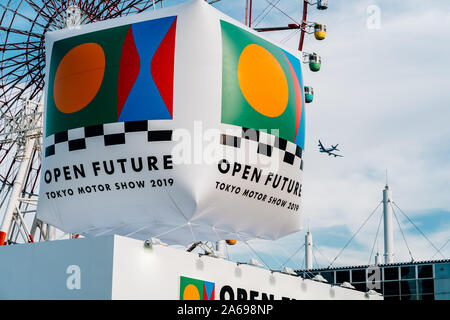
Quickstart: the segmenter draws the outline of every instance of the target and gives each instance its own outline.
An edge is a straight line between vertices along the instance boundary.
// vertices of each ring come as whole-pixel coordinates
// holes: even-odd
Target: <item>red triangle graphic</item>
[[[155,53],[151,62],[151,72],[153,79],[164,102],[172,118],[173,118],[173,94],[174,72],[174,60],[175,46],[176,24],[177,20],[176,17],[174,21],[160,45]]]
[[[139,56],[134,40],[132,31],[132,27],[131,25],[125,38],[122,50],[120,62],[118,83],[117,98],[117,119],[119,119],[120,115],[128,97],[132,89],[139,74],[140,68],[140,60]]]

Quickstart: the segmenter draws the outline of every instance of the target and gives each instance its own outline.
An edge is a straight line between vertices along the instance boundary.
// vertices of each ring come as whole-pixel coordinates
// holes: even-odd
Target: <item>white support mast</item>
[[[384,230],[384,247],[385,251],[384,256],[386,264],[394,262],[394,245],[393,234],[392,211],[392,195],[387,183],[383,192],[383,208]]]
[[[10,119],[6,119],[8,126],[1,140],[4,143],[8,143],[12,138],[16,141],[18,146],[16,158],[20,163],[19,169],[14,181],[8,204],[4,214],[2,223],[0,227],[0,245],[7,244],[12,225],[15,222],[21,225],[21,232],[26,242],[32,242],[33,238],[25,224],[23,217],[19,209],[22,200],[20,196],[23,190],[27,174],[30,167],[31,156],[35,147],[40,145],[40,139],[42,135],[42,112],[43,108],[42,103],[38,103],[31,101],[26,101],[22,110],[18,115]]]
[[[220,240],[216,242],[216,252],[219,258],[225,258],[225,240]]]
[[[312,257],[313,259],[312,249],[313,245],[312,234],[308,231],[305,235],[305,269],[307,270],[311,270],[313,267],[313,262]]]
[[[379,265],[382,264],[381,257],[378,251],[375,256],[375,265]]]
[[[34,139],[27,139],[24,150],[24,153],[22,157],[20,167],[14,182],[12,191],[7,208],[4,215],[2,224],[0,228],[0,245],[3,245],[3,243],[6,238],[7,234],[9,234],[13,219],[14,213],[16,212],[20,194],[22,191],[23,184],[25,179],[34,145]]]

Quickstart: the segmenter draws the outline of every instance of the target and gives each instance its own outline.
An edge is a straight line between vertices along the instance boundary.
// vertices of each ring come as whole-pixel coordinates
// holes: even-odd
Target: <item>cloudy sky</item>
[[[387,170],[394,201],[401,210],[394,208],[401,226],[400,230],[395,219],[395,261],[409,261],[411,257],[402,235],[402,230],[415,260],[450,258],[450,171],[450,83],[448,79],[450,72],[450,2],[445,0],[409,0],[401,1],[379,0],[329,0],[329,10],[321,11],[309,6],[308,20],[327,24],[327,39],[317,42],[312,35],[306,35],[304,51],[317,52],[322,58],[322,69],[317,73],[310,72],[307,66],[303,69],[304,83],[315,88],[315,101],[308,105],[303,194],[303,219],[305,230],[309,228],[313,234],[315,245],[315,267],[327,267],[381,201]],[[304,250],[299,250],[304,242],[304,230],[274,242],[256,240],[249,243],[251,250],[244,242],[227,249],[232,260],[241,261],[256,256],[272,268],[277,268],[296,252],[287,265],[293,268],[304,267]],[[383,254],[382,229],[374,246],[374,241],[382,212],[381,205],[368,223],[332,265],[367,264],[373,247]],[[258,27],[281,26],[300,21],[302,2],[298,0],[253,0],[254,6],[253,16]],[[243,23],[244,18],[245,0],[220,0],[215,7]],[[298,48],[299,32],[293,31],[266,33],[265,35],[294,49]],[[318,138],[327,145],[339,143],[344,158],[332,158],[320,153],[317,147]],[[401,213],[406,213],[427,237],[427,240]],[[165,0],[166,7],[186,0]],[[268,12],[269,1],[277,5]],[[441,254],[435,251],[442,246]]]
[[[304,51],[317,52],[323,59],[322,70],[317,73],[311,73],[307,67],[303,69],[305,84],[315,88],[315,100],[307,108],[307,127],[303,198],[303,219],[305,230],[309,226],[316,246],[314,266],[324,267],[329,265],[356,231],[381,201],[387,170],[394,201],[402,211],[393,207],[402,229],[395,220],[395,261],[410,261],[411,257],[401,233],[401,229],[415,260],[450,258],[450,243],[437,253],[435,248],[440,248],[450,239],[450,125],[450,92],[449,87],[450,57],[450,2],[442,0],[429,1],[409,0],[404,1],[374,0],[329,0],[329,10],[319,11],[310,6],[308,20],[327,24],[327,40],[317,42],[312,35],[306,37]],[[232,260],[244,259],[248,256],[256,255],[271,267],[280,267],[294,252],[299,251],[287,265],[296,268],[304,265],[304,250],[297,251],[304,242],[304,231],[279,240],[275,243],[255,240],[249,243],[255,252],[243,244],[227,248]],[[376,244],[374,242],[382,211],[381,205],[368,223],[332,265],[368,264],[372,247],[383,255],[382,226]],[[301,2],[289,0],[269,0],[289,16],[283,15],[276,7],[259,23],[257,27],[286,25],[301,20]],[[244,0],[223,0],[214,6],[240,21],[244,19]],[[287,31],[265,35],[284,43],[294,49],[298,47],[299,32]],[[326,144],[338,144],[345,158],[332,158],[318,152],[317,143],[319,138]],[[267,6],[268,0],[254,0],[253,17],[257,17]],[[433,244],[428,241],[408,220],[401,211],[407,214]]]

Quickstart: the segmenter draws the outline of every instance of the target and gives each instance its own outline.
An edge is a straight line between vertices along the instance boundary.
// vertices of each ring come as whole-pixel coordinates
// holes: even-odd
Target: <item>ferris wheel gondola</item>
[[[305,100],[306,103],[311,103],[313,101],[314,97],[314,92],[313,88],[309,86],[305,86],[304,88]]]
[[[317,40],[324,40],[326,36],[326,27],[324,24],[316,23],[314,25],[314,35]]]

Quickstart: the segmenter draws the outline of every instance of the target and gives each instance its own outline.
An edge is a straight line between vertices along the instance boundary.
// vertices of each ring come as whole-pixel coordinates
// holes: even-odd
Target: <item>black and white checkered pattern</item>
[[[140,132],[143,139],[142,133],[146,133],[146,141],[150,143],[155,142],[168,141],[172,141],[173,130],[150,130],[149,121],[132,121],[130,122],[122,122],[103,124],[86,127],[72,129],[54,134],[45,139],[45,157],[49,157],[55,155],[58,150],[71,151],[83,150],[87,149],[87,142],[89,138],[102,137],[104,146],[110,146],[127,144],[127,136]],[[253,147],[256,153],[269,157],[273,156],[275,148],[279,150],[284,163],[294,166],[299,166],[300,170],[303,170],[303,150],[297,145],[280,137],[261,131],[240,127],[240,135],[221,134],[220,141],[222,145],[228,146],[236,148],[241,148],[243,139],[249,141]]]
[[[256,152],[272,158],[274,148],[278,149],[282,152],[283,162],[290,165],[294,165],[298,162],[300,170],[303,170],[303,158],[302,160],[303,151],[299,146],[282,138],[280,138],[262,131],[257,131],[259,130],[244,128],[243,126],[241,136],[237,136],[225,134],[221,134],[220,143],[223,145],[237,148],[241,148],[242,139],[245,139],[257,142],[257,148]]]
[[[172,141],[172,130],[150,130],[148,121],[133,121],[129,122],[122,122],[103,124],[80,128],[77,128],[57,133],[46,138],[45,157],[49,157],[55,155],[57,145],[68,145],[68,151],[86,150],[86,145],[87,139],[95,137],[103,137],[104,143],[105,146],[109,146],[125,144],[128,133],[129,134],[137,132],[147,132],[147,142]]]

